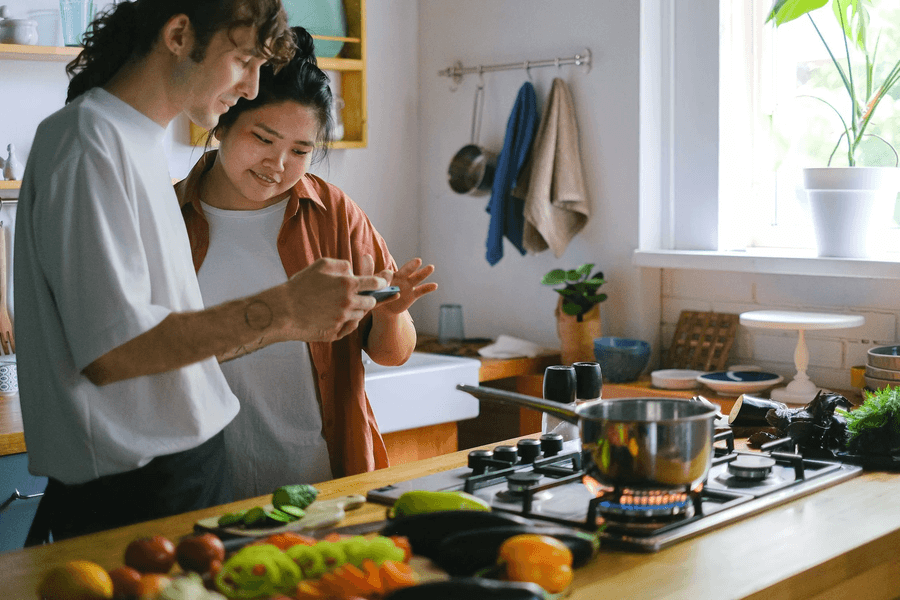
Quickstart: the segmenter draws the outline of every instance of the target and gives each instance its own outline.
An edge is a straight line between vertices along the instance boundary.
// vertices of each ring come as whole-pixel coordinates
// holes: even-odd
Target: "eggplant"
[[[549,596],[539,585],[532,583],[495,580],[478,577],[457,577],[447,580],[433,581],[400,589],[385,596],[383,600],[546,600]]]
[[[573,528],[561,526],[521,525],[506,525],[475,530],[462,531],[448,536],[439,544],[436,555],[432,560],[451,575],[471,575],[497,563],[500,548],[505,541],[514,536],[524,534],[533,534],[550,536],[562,541],[573,553],[573,567],[579,567],[594,557],[599,548],[599,536]]]
[[[389,520],[387,524],[379,533],[384,536],[404,536],[408,539],[414,553],[434,560],[437,555],[438,546],[442,540],[455,533],[469,531],[508,526],[535,526],[534,522],[523,517],[508,513],[465,510],[451,510],[402,516]]]

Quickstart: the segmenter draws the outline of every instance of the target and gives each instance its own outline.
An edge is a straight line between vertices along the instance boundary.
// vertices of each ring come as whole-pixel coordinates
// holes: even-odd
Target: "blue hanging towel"
[[[503,256],[503,239],[504,235],[524,256],[526,250],[523,244],[524,214],[524,201],[511,195],[518,176],[527,157],[538,126],[539,119],[534,88],[530,82],[526,82],[520,89],[508,121],[504,145],[499,156],[493,182],[491,197],[486,210],[490,215],[486,257],[490,265],[495,265]]]

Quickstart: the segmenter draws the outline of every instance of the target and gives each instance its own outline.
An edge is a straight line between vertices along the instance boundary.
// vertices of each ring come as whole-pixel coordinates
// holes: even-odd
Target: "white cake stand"
[[[806,372],[809,362],[809,354],[804,335],[805,330],[841,329],[862,326],[866,319],[861,315],[853,315],[772,310],[744,312],[740,316],[740,323],[749,327],[782,330],[795,330],[799,332],[798,341],[794,354],[794,361],[797,372],[792,381],[785,387],[772,390],[769,396],[774,400],[788,404],[795,404],[805,405],[815,397],[818,387],[811,381]]]

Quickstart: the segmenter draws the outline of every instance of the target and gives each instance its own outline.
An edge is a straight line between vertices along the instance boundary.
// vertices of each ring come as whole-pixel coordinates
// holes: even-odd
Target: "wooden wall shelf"
[[[6,44],[0,44],[0,59],[11,60],[21,60],[51,62],[70,62],[80,53],[81,47],[59,47],[28,45]]]

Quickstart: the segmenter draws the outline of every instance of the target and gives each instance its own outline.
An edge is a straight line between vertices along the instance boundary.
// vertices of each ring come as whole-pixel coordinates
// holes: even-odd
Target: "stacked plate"
[[[869,350],[865,373],[866,385],[868,389],[877,390],[889,386],[900,386],[900,345],[892,345],[888,346],[876,347]]]

